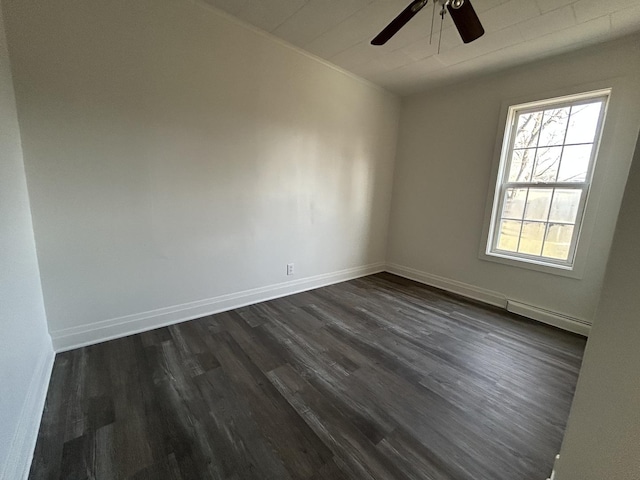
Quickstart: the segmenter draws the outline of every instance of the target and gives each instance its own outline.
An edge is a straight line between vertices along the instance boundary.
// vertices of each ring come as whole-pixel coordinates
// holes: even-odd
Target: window
[[[609,94],[609,90],[588,93],[509,107],[487,245],[487,255],[495,256],[572,270],[585,206],[591,181]]]

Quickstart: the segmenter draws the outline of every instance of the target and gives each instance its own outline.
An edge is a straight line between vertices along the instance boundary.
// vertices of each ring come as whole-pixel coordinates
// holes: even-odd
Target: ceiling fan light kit
[[[440,0],[442,7],[441,16],[444,17],[444,13],[448,11],[464,43],[469,43],[481,37],[485,32],[483,27],[470,1],[471,0]],[[429,0],[414,0],[375,37],[371,42],[372,45],[383,45],[391,38],[422,9],[426,6]],[[434,10],[435,8],[435,3],[439,0],[434,0]]]

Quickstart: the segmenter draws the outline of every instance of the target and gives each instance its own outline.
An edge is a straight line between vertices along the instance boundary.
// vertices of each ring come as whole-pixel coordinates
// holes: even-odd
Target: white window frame
[[[546,269],[572,271],[575,266],[576,254],[580,244],[580,236],[584,222],[584,215],[600,146],[611,92],[611,88],[592,91],[509,106],[507,115],[493,200],[486,244],[485,255],[510,262],[524,263],[542,267]],[[587,175],[584,182],[557,182],[551,183],[521,182],[508,182],[508,169],[516,132],[515,123],[520,115],[550,107],[557,108],[591,102],[595,99],[602,99],[603,103],[594,139]],[[517,252],[511,252],[497,249],[497,243],[505,193],[508,188],[525,188],[548,189],[556,188],[581,190],[581,197],[577,213],[567,261]]]

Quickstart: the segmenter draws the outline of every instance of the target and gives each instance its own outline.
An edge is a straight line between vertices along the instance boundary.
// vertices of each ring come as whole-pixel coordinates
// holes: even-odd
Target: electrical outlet
[[[294,274],[294,263],[288,263],[287,266],[287,275],[289,276]]]

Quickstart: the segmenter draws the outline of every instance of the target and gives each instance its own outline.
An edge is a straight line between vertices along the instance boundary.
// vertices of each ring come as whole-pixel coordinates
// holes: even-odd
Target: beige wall
[[[556,480],[637,480],[640,476],[640,350],[638,346],[640,339],[640,252],[638,240],[640,236],[640,136],[639,138],[620,213],[595,324],[588,343],[557,469]]]
[[[23,470],[28,468],[37,432],[53,356],[51,341],[47,331],[46,319],[39,276],[26,180],[22,155],[14,94],[2,16],[0,10],[0,328],[0,479],[11,479],[22,478]]]
[[[3,0],[34,220],[45,302],[52,336],[59,348],[130,332],[183,316],[204,314],[215,299],[253,289],[384,262],[399,109],[399,99],[189,0],[90,1],[68,0]],[[287,278],[285,265],[295,261],[296,275]]]
[[[390,231],[388,262],[446,280],[462,291],[480,291],[588,322],[592,321],[598,300],[617,213],[640,122],[640,50],[638,36],[503,72],[499,74],[403,98]],[[481,259],[479,253],[485,241],[483,229],[487,222],[485,211],[492,185],[507,105],[611,86],[613,91],[580,245],[582,258],[580,280],[501,264]]]

